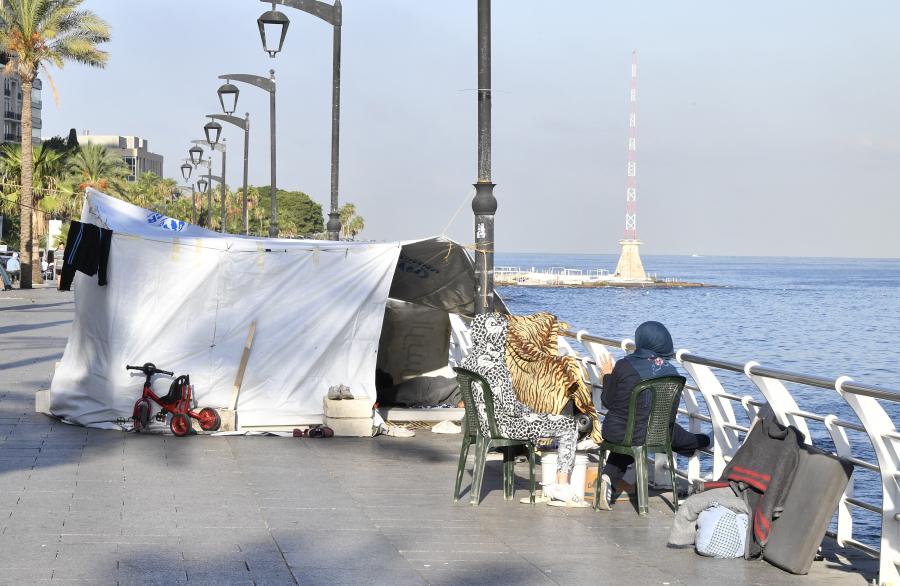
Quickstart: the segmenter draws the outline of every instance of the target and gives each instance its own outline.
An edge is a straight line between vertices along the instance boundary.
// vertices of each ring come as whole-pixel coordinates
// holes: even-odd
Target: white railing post
[[[843,384],[852,380],[848,377],[839,377],[835,383],[835,388],[854,411],[865,429],[875,452],[879,464],[882,483],[882,527],[880,545],[879,584],[900,584],[900,577],[896,565],[900,560],[900,519],[898,519],[898,506],[900,499],[897,480],[900,461],[894,442],[898,436],[896,428],[890,418],[876,399],[841,390]]]
[[[805,419],[788,413],[801,411],[793,398],[781,381],[773,379],[750,374],[750,367],[759,366],[758,362],[752,361],[745,364],[744,373],[760,390],[776,417],[778,423],[786,427],[791,425],[803,433],[806,445],[812,445],[810,433]]]
[[[688,482],[691,483],[695,480],[701,480],[700,459],[697,451],[688,459]],[[694,390],[685,388],[682,394],[682,397],[687,411],[692,414],[700,414],[699,405]],[[688,416],[689,422],[689,432],[696,434],[701,434],[702,432],[700,420]],[[711,445],[710,448],[715,449]],[[664,460],[660,457],[659,460]]]
[[[709,368],[705,366],[683,361],[682,356],[691,352],[683,349],[676,352],[676,359],[689,374],[699,388],[708,408],[714,431],[713,460],[713,478],[719,478],[730,459],[740,446],[740,442],[737,430],[725,426],[726,424],[737,425],[731,402],[718,396],[725,393],[721,384]]]
[[[853,497],[855,470],[850,479],[838,506],[837,535],[837,544],[844,548],[846,539],[852,539],[853,519],[853,506],[845,499]],[[833,413],[825,417],[824,424],[829,432],[839,457],[846,460],[852,459],[852,451],[844,428],[833,423],[838,418]]]

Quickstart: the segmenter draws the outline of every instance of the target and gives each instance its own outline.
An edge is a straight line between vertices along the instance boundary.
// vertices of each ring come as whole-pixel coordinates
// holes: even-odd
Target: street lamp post
[[[203,166],[211,169],[211,163],[201,158],[203,151],[204,150],[196,146],[191,149],[191,159],[182,159],[186,163],[190,163],[195,169],[199,166]],[[200,194],[200,214],[202,217],[202,198],[207,186],[209,182],[207,179],[201,177],[197,184],[198,190]],[[192,194],[192,203],[196,208],[196,202],[193,198],[193,192]],[[192,213],[192,219],[194,216],[192,211]]]
[[[249,132],[250,124],[249,113],[245,114],[245,120],[231,115],[236,111],[239,94],[239,89],[228,81],[217,90],[224,115],[217,114],[209,115],[207,117],[227,122],[244,130],[244,138],[243,197],[242,230],[242,234],[247,235],[249,230],[248,221],[248,166]]]
[[[494,247],[494,217],[497,207],[497,201],[493,194],[494,185],[491,180],[491,7],[490,0],[478,0],[478,181],[475,185],[476,192],[472,205],[476,227],[475,244],[475,314],[494,312],[493,273]]]
[[[205,141],[192,141],[194,144],[207,146],[222,153],[222,174],[220,183],[222,208],[222,224],[220,227],[220,233],[226,233],[225,224],[226,220],[225,197],[226,158],[226,139],[222,139],[222,143],[211,143],[209,140]],[[216,126],[222,127],[216,123]]]
[[[191,164],[186,161],[181,167],[183,177],[185,181],[189,181],[193,168]],[[191,223],[194,224],[196,223],[195,216],[195,205],[194,186],[192,183],[190,187],[192,196],[191,200],[192,202],[192,218]]]
[[[276,86],[274,70],[270,70],[270,78],[265,78],[260,76],[245,74],[233,74],[219,76],[219,79],[232,80],[249,84],[269,92],[270,96],[270,176],[271,218],[269,229],[269,236],[274,238],[278,236],[277,218],[276,185],[276,108],[275,104]],[[246,203],[246,180],[245,182],[244,222],[246,227],[247,220]],[[245,135],[245,154],[247,149]],[[237,97],[236,95],[234,106],[236,107]],[[246,131],[248,133],[249,127],[248,121]],[[217,115],[216,118],[223,119]]]
[[[195,202],[195,187],[193,183],[189,186],[179,186],[180,189],[184,191],[190,189],[191,195],[192,208],[192,212],[191,223],[196,224],[196,219],[195,213],[196,215]]]
[[[190,156],[190,162],[195,166],[202,165],[208,169],[207,179],[201,179],[197,182],[201,192],[201,203],[202,201],[202,191],[208,190],[209,201],[208,216],[208,229],[212,229],[211,217],[212,209],[212,201],[211,182],[213,178],[211,173],[212,161],[211,157],[206,160],[202,160],[203,149],[198,146],[194,146],[189,150]],[[205,141],[191,141],[195,143],[205,144]],[[201,204],[201,215],[202,213],[202,202]]]
[[[317,0],[260,0],[272,4],[274,10],[264,13],[258,20],[264,50],[273,58],[281,50],[289,23],[287,17],[274,9],[276,4],[297,9],[317,17],[334,26],[333,47],[332,126],[331,165],[331,209],[327,224],[328,240],[339,241],[341,227],[338,209],[340,101],[340,77],[342,6],[340,0],[336,0],[333,6]],[[270,27],[279,39],[278,49],[270,49],[267,43],[265,27]],[[281,27],[280,34],[277,27]]]

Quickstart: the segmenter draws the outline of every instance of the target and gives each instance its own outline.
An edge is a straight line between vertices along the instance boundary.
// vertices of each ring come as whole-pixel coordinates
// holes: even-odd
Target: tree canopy
[[[325,231],[322,209],[322,205],[314,201],[306,194],[300,191],[289,191],[278,189],[277,194],[278,227],[281,232],[290,233],[291,223],[295,228],[295,235],[310,235],[321,233]],[[270,186],[258,187],[260,206],[270,211]],[[253,229],[251,224],[251,231],[258,231]]]

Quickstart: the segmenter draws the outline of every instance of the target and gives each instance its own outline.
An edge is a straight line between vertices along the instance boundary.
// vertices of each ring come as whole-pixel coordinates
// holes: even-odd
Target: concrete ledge
[[[461,421],[465,416],[465,408],[459,408],[416,409],[406,408],[391,408],[386,407],[377,409],[384,421]]]

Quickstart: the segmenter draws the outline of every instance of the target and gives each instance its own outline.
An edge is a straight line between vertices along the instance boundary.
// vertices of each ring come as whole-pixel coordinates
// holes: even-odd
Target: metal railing
[[[807,421],[814,421],[824,425],[835,447],[836,455],[857,467],[878,473],[881,479],[882,499],[880,506],[854,498],[854,471],[837,508],[837,530],[825,532],[842,547],[852,547],[879,559],[879,583],[900,583],[900,485],[900,434],[879,400],[900,404],[900,391],[856,382],[847,377],[833,379],[765,367],[754,361],[741,363],[696,355],[687,350],[679,350],[674,357],[687,372],[695,384],[686,385],[679,414],[688,417],[690,433],[701,433],[701,422],[711,423],[715,439],[710,448],[698,450],[688,460],[687,470],[676,469],[676,475],[690,482],[701,479],[701,456],[712,456],[712,478],[719,478],[728,462],[738,450],[749,427],[739,424],[734,406],[739,405],[751,424],[762,414],[771,413],[780,424],[794,426],[803,433],[807,444],[813,444]],[[576,332],[562,330],[558,339],[560,355],[578,355],[566,339],[577,340],[591,355],[578,357],[586,382],[593,388],[602,388],[602,375],[597,366],[598,357],[610,347],[629,353],[635,350],[634,341],[592,336],[583,330]],[[785,382],[833,391],[846,401],[861,423],[843,421],[833,414],[820,414],[802,410],[785,386]],[[880,548],[873,548],[853,538],[853,515],[855,507],[881,516]],[[451,315],[450,362],[460,364],[471,348],[472,344],[466,323],[460,316]],[[761,402],[748,395],[740,396],[727,392],[714,370],[744,374],[758,388],[765,400]],[[877,465],[854,454],[846,432],[847,429],[866,434],[873,448]],[[654,458],[654,477],[660,486],[668,483],[668,464],[664,458]],[[706,407],[708,416],[700,410],[700,397]]]
[[[19,113],[12,111],[4,111],[4,118],[7,119],[17,120],[21,120],[21,113]]]
[[[741,444],[740,434],[746,434],[750,429],[739,424],[734,411],[735,403],[741,406],[752,425],[763,409],[770,410],[780,424],[794,426],[803,433],[808,444],[812,443],[807,421],[823,423],[834,444],[837,456],[858,467],[879,473],[882,486],[881,507],[853,498],[855,472],[846,488],[837,509],[837,532],[826,532],[843,547],[852,547],[879,558],[879,583],[900,583],[897,566],[900,562],[900,452],[894,442],[900,440],[900,434],[879,401],[900,402],[900,391],[854,382],[848,377],[833,379],[765,367],[754,361],[743,364],[694,354],[687,350],[679,350],[675,357],[697,385],[687,385],[683,394],[684,408],[678,412],[688,417],[690,432],[699,434],[701,420],[712,424],[715,438],[711,449],[699,450],[688,461],[688,470],[676,470],[676,474],[690,482],[700,478],[700,454],[712,455],[713,461],[713,478],[718,478]],[[853,410],[862,425],[841,420],[834,414],[823,415],[802,410],[783,382],[836,391]],[[584,332],[561,331],[561,337],[578,340],[592,356],[580,359],[593,386],[600,386],[603,379],[596,365],[601,346],[617,347],[627,353],[634,351],[634,343],[631,339],[619,340],[592,336]],[[880,548],[873,548],[853,538],[853,507],[857,507],[882,516]],[[727,392],[713,369],[743,374],[751,380],[765,398],[765,402],[755,401],[751,395],[738,396]],[[877,465],[854,456],[846,433],[847,429],[866,433],[876,454]],[[668,464],[661,458],[654,460],[655,479],[667,478]],[[697,396],[699,392],[707,408],[708,416],[701,412]]]

